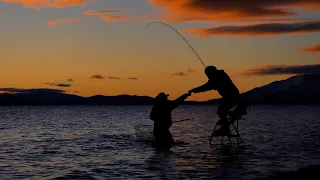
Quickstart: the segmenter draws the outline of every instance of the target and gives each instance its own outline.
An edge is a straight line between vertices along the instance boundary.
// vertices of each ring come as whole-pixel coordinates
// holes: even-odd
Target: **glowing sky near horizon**
[[[121,0],[0,0],[0,34],[1,61],[0,70],[0,88],[49,88],[66,90],[71,93],[83,96],[90,96],[98,94],[107,95],[125,94],[154,96],[161,91],[171,94],[170,100],[207,81],[206,77],[203,72],[203,66],[185,42],[172,30],[162,24],[153,24],[145,33],[144,28],[152,21],[159,20],[167,23],[178,30],[189,42],[200,56],[206,65],[214,65],[219,69],[224,69],[230,76],[241,92],[295,75],[297,72],[308,73],[311,65],[318,69],[320,62],[319,56],[320,48],[320,1],[310,0],[285,0],[281,1],[271,0],[250,1],[246,0],[233,0],[226,3],[222,0]],[[221,97],[215,91],[193,95],[187,100],[204,100]],[[290,73],[291,67],[296,67],[295,72]],[[58,84],[70,84],[70,86],[63,87]],[[267,71],[273,73],[263,73]]]

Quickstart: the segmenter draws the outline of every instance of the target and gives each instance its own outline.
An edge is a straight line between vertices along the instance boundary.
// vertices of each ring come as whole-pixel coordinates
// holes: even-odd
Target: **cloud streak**
[[[44,83],[50,86],[64,87],[70,87],[73,85],[69,84],[57,83]]]
[[[179,71],[171,73],[171,76],[186,76],[190,74],[191,73],[197,72],[196,71],[196,69],[194,68],[188,68],[185,72],[181,71]],[[161,74],[160,77],[165,78],[170,76],[168,75]]]
[[[158,19],[154,16],[150,16],[150,12],[148,16],[129,16],[125,15],[126,12],[131,11],[137,11],[137,9],[123,8],[115,8],[117,9],[112,9],[96,10],[92,10],[86,11],[82,14],[89,16],[100,16],[100,19],[106,22],[129,22],[146,21],[150,21],[150,19]],[[118,13],[122,13],[121,14],[115,15],[113,15]],[[143,12],[143,10],[138,11],[141,12]],[[159,18],[158,20],[160,20]]]
[[[130,9],[107,9],[103,10],[90,10],[83,13],[85,15],[101,15],[112,14],[120,12],[125,12],[129,10]]]
[[[320,74],[320,64],[314,64],[312,65],[271,65],[263,66],[247,70],[241,73],[242,75],[249,76],[257,76],[276,75],[289,75],[308,74]]]
[[[116,80],[122,79],[120,77],[110,76],[106,77],[109,79]]]
[[[101,75],[98,74],[90,76],[91,79],[105,79],[105,77]]]
[[[163,18],[169,21],[174,20],[172,19],[183,21],[230,21],[234,20],[238,21],[240,19],[248,21],[251,20],[265,18],[279,18],[293,16],[297,15],[295,10],[320,10],[320,5],[319,1],[315,0],[253,0],[207,0],[149,0],[149,3],[156,6],[161,6],[165,10],[165,14]]]
[[[85,6],[86,4],[96,2],[93,0],[2,0],[3,2],[8,3],[16,3],[23,4],[24,6],[24,7],[37,9],[46,8],[64,8],[74,6]]]
[[[283,34],[298,34],[311,33],[320,32],[320,21],[314,21],[312,22],[285,23],[284,24],[280,23],[258,24],[251,25],[233,26],[221,26],[209,28],[190,28],[182,31],[193,34],[199,37],[220,36],[273,36]]]
[[[183,72],[175,72],[170,75],[172,76],[185,76],[188,75]]]
[[[136,77],[129,77],[128,80],[138,80],[138,78]]]
[[[73,22],[81,20],[78,18],[68,18],[66,19],[59,19],[46,22],[47,26],[50,27],[55,26],[59,24],[69,24]]]
[[[194,68],[190,68],[186,71],[189,73],[197,72],[196,71],[196,69]]]
[[[317,44],[313,45],[309,47],[305,48],[300,51],[310,53],[315,53],[320,52],[320,44]]]
[[[123,15],[119,15],[115,16],[102,16],[101,19],[106,22],[116,22],[124,20],[126,17]]]

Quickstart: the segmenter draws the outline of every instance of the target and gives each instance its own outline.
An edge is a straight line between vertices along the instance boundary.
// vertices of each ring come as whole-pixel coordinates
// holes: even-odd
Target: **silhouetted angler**
[[[172,124],[172,118],[171,113],[173,109],[174,109],[186,99],[190,94],[186,93],[181,96],[175,100],[171,101],[166,98],[170,95],[160,92],[156,97],[154,101],[154,105],[151,111],[150,115],[150,119],[154,121],[154,127],[153,132],[156,142],[156,147],[159,148],[171,148],[174,142],[174,141],[171,134],[169,130]]]
[[[208,82],[204,84],[189,91],[189,93],[198,93],[207,91],[212,90],[217,90],[220,95],[222,96],[222,100],[219,107],[217,111],[217,113],[221,119],[220,120],[221,124],[221,128],[215,132],[218,135],[231,135],[230,130],[227,119],[227,114],[230,109],[236,104],[238,103],[240,99],[240,95],[239,91],[230,78],[224,71],[225,70],[217,70],[215,66],[209,66],[205,68],[205,73],[208,78]]]

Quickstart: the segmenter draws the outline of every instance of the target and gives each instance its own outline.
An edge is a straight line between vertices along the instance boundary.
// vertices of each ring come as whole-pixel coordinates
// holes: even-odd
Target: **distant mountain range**
[[[277,81],[261,87],[252,89],[252,90],[242,94],[252,103],[283,104],[320,104],[320,74],[315,75],[300,75],[291,77],[285,80]]]
[[[259,87],[253,89],[249,91],[241,94],[252,104],[320,104],[320,74],[315,74],[313,75],[300,75],[294,76],[284,80],[276,81],[266,85]],[[201,103],[207,104],[216,103],[221,99],[214,99],[212,100],[203,102]]]
[[[9,88],[6,89],[16,93],[4,93],[0,94],[0,105],[74,105],[150,105],[153,101],[153,97],[143,96],[122,95],[114,96],[105,96],[99,95],[88,97],[83,97],[64,93],[64,91],[49,89],[42,89],[20,90]],[[242,94],[252,104],[320,104],[320,74],[315,75],[299,75],[291,77],[285,80],[277,81],[271,83],[264,86],[255,88]],[[191,101],[187,101],[183,104],[214,104],[218,103],[220,99],[213,99],[213,100],[201,102]]]

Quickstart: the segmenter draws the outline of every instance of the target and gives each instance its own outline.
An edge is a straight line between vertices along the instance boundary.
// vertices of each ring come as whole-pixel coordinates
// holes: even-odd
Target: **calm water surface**
[[[253,179],[265,177],[278,171],[288,171],[315,164],[320,164],[320,106],[261,105],[251,107],[251,111],[245,120],[240,121],[240,132],[244,143],[238,146],[209,146],[208,137],[217,120],[216,111],[217,106],[179,106],[173,113],[174,119],[177,120],[194,117],[194,120],[176,123],[171,128],[174,139],[180,143],[168,152],[155,150],[151,145],[152,137],[150,133],[152,129],[152,121],[148,119],[151,106],[63,106],[41,107],[0,107],[0,179],[139,179],[143,178],[154,179]]]

